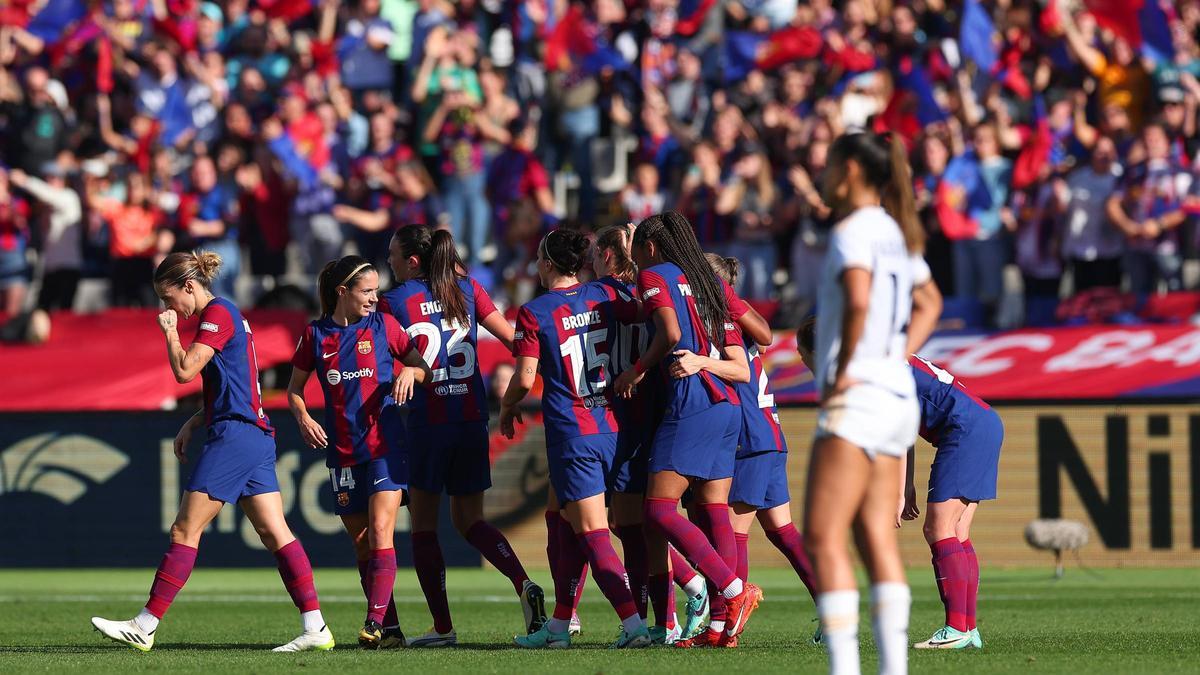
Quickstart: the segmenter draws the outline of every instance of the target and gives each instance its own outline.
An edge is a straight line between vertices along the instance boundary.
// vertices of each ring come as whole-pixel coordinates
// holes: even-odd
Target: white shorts
[[[837,436],[861,448],[873,460],[877,454],[900,457],[913,445],[919,431],[920,409],[915,397],[907,398],[885,389],[869,384],[855,384],[840,395],[829,399],[819,412],[815,438]]]

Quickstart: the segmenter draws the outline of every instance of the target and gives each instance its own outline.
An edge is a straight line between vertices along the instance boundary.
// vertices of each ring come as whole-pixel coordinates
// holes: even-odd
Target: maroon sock
[[[523,585],[529,578],[508,541],[500,531],[486,521],[480,520],[470,527],[466,533],[466,540],[484,556],[488,561],[510,580],[518,596],[523,590]]]
[[[172,542],[165,554],[155,574],[146,608],[152,614],[161,620],[177,594],[185,584],[194,566],[198,552],[196,548]]]
[[[792,522],[776,530],[765,531],[767,538],[784,556],[788,560],[815,602],[815,593],[813,568],[804,548],[802,536]]]
[[[671,584],[671,579],[668,573],[652,574],[648,576],[648,597],[654,611],[655,619],[655,625],[669,629],[673,627],[674,613],[674,589]]]
[[[569,620],[574,613],[578,600],[578,589],[581,585],[587,568],[587,553],[566,520],[559,518],[556,540],[559,548],[555,555],[557,565],[552,571],[554,579],[555,601],[553,617],[562,620]]]
[[[619,618],[623,620],[639,612],[625,581],[626,573],[612,545],[609,530],[604,528],[578,534],[580,545],[585,548],[592,567],[592,574],[602,592],[616,610]]]
[[[371,579],[369,572],[369,560],[357,560],[360,577],[360,581],[366,600],[370,603]],[[399,625],[398,613],[395,605],[394,595],[389,597],[388,606],[381,624],[386,628],[394,627]]]
[[[581,569],[580,575],[576,587],[573,608],[573,612],[577,612],[583,594],[587,579],[589,567],[585,556],[585,561]]]
[[[648,615],[647,611],[648,593],[648,559],[643,527],[641,523],[633,525],[617,526],[616,533],[622,544],[624,556],[624,564],[628,579],[628,585],[640,615],[645,619]]]
[[[670,562],[672,578],[675,584],[682,588],[694,578],[698,575],[690,564],[673,546],[669,546],[668,551]]]
[[[558,533],[561,516],[559,512],[547,510],[544,515],[547,531],[547,542],[546,551],[549,568],[552,572],[556,569],[559,543]]]
[[[396,558],[394,548],[372,550],[369,565],[369,573],[371,584],[367,619],[382,624],[392,595],[396,576]]]
[[[966,555],[960,542],[954,536],[933,543],[933,559],[935,575],[939,581],[945,607],[945,617],[946,625],[963,632],[967,632],[966,608],[968,576]]]
[[[718,545],[713,533],[709,510],[703,505],[696,505],[688,511],[692,521],[705,535],[712,546],[716,550],[730,570],[736,574],[736,559],[732,565],[727,561],[725,554]],[[712,580],[706,578],[706,584],[710,605],[710,620],[723,620],[727,618],[726,600],[720,590]]]
[[[743,581],[748,580],[748,568],[749,564],[748,555],[748,543],[749,533],[736,533],[735,531],[734,535],[737,554],[737,562],[736,573]]]
[[[314,582],[313,573],[309,559],[298,539],[293,541],[275,552],[280,575],[294,603],[301,613],[320,609]]]
[[[418,579],[434,622],[434,630],[439,633],[449,633],[453,628],[445,587],[446,569],[437,534],[435,531],[412,532],[413,560]]]
[[[676,509],[676,500],[653,498],[647,498],[644,503],[646,521],[661,530],[669,542],[696,564],[702,574],[713,583],[713,587],[719,591],[729,586],[737,577],[710,543],[702,531],[678,513]],[[715,599],[720,593],[709,596]]]
[[[967,596],[965,610],[968,627],[974,630],[977,626],[976,621],[977,599],[980,579],[978,559],[975,550],[971,541],[968,539],[961,542],[967,561],[967,571],[968,579]]]

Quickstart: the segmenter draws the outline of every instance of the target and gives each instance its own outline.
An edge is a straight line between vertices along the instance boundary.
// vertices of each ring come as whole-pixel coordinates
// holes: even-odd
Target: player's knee
[[[170,531],[170,539],[172,543],[187,545],[194,547],[198,542],[204,527],[194,526],[186,522],[175,521],[171,526]]]
[[[369,547],[372,549],[384,549],[392,547],[393,533],[394,528],[390,523],[372,523],[369,529]]]
[[[955,536],[953,528],[947,528],[943,527],[938,523],[931,520],[926,520],[922,529],[925,540],[929,545],[933,545],[934,543],[943,539]]]
[[[285,526],[281,527],[269,524],[255,524],[255,530],[264,546],[268,551],[276,551],[284,545],[294,539],[289,529]]]
[[[467,514],[456,510],[451,513],[452,523],[456,530],[464,537],[474,524],[481,519],[473,514]]]

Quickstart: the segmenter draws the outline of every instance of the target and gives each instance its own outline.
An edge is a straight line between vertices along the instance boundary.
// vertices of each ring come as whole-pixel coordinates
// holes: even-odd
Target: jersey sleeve
[[[473,277],[470,281],[473,291],[475,308],[476,322],[491,315],[498,310],[494,303],[486,291]]]
[[[675,309],[666,280],[659,274],[650,270],[642,270],[638,276],[638,290],[648,315],[660,308],[666,308]]]
[[[221,351],[234,335],[233,318],[228,310],[220,304],[210,303],[201,313],[200,320],[195,337],[194,342],[206,345],[217,351]]]
[[[313,326],[310,323],[305,329],[297,345],[296,350],[291,360],[292,366],[299,370],[310,372],[315,369],[314,332]]]
[[[932,280],[931,271],[927,263],[921,255],[917,254],[912,254],[910,258],[912,273],[912,286],[916,288],[924,285]]]
[[[540,358],[540,341],[538,336],[539,324],[532,312],[526,307],[522,307],[518,313],[514,337],[512,353],[514,357],[525,357]]]
[[[736,295],[730,285],[723,280],[721,281],[730,317],[735,322],[737,321],[749,311],[750,307],[746,302]]]
[[[405,331],[394,317],[389,314],[383,316],[389,351],[398,359],[403,359],[413,348],[413,342]]]
[[[393,315],[391,305],[388,299],[383,295],[379,295],[376,311],[380,312],[385,315]]]
[[[723,327],[725,344],[727,346],[744,346],[744,342],[741,331],[736,323],[732,321],[724,323]]]

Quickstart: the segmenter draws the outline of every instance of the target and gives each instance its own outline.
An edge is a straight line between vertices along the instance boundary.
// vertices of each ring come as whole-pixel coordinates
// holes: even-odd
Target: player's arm
[[[186,450],[191,437],[195,430],[204,425],[204,408],[201,408],[183,424],[174,441],[174,452],[176,456],[181,463],[187,462]]]
[[[773,334],[767,321],[752,307],[748,307],[748,311],[736,320],[742,330],[759,345],[763,347],[769,347],[773,341]]]
[[[702,370],[710,372],[728,382],[735,382],[746,383],[750,382],[750,368],[743,348],[739,345],[727,345],[722,351],[722,359],[717,359],[699,355],[687,350],[678,350],[673,353],[679,358],[669,367],[669,372],[674,378],[679,379],[690,376]]]
[[[304,389],[311,374],[311,370],[305,370],[294,366],[292,374],[287,390],[287,396],[289,408],[300,428],[303,439],[310,448],[325,448],[328,443],[326,432],[309,414],[304,399]]]
[[[431,370],[420,354],[414,349],[409,349],[402,357],[403,368],[398,372],[393,385],[392,397],[399,403],[405,403],[413,398],[414,384],[421,384],[427,386],[432,382],[433,378]]]
[[[616,394],[625,398],[630,398],[634,388],[643,378],[646,371],[661,362],[674,348],[680,341],[682,334],[674,308],[662,306],[653,310],[651,316],[656,328],[655,336],[646,350],[632,368],[621,373],[614,384]]]
[[[215,354],[215,350],[210,346],[195,340],[186,351],[182,346],[178,333],[177,316],[174,310],[166,310],[158,316],[159,325],[165,337],[170,367],[177,382],[183,384],[190,382],[202,371]]]
[[[943,306],[943,298],[935,282],[930,279],[924,283],[914,287],[912,293],[912,309],[908,333],[907,354],[914,354],[922,347],[933,333],[940,318]]]
[[[837,359],[834,383],[832,387],[822,399],[845,390],[852,384],[846,372],[851,361],[856,347],[864,331],[866,318],[868,312],[871,280],[871,273],[868,269],[857,267],[849,267],[843,272],[842,279],[844,298],[844,310],[841,331],[841,344]]]
[[[901,466],[900,476],[901,490],[896,522],[896,528],[900,527],[903,521],[915,520],[920,513],[916,498],[914,479],[915,446],[910,446],[907,453],[900,456]]]
[[[523,419],[518,407],[534,386],[536,378],[539,359],[531,356],[517,356],[515,370],[501,401],[500,421],[501,433],[507,438],[512,439],[515,435],[515,422],[523,423]]]
[[[513,346],[513,340],[514,330],[511,324],[504,317],[497,309],[480,320],[480,324],[485,328],[503,344],[507,350],[511,351]]]

